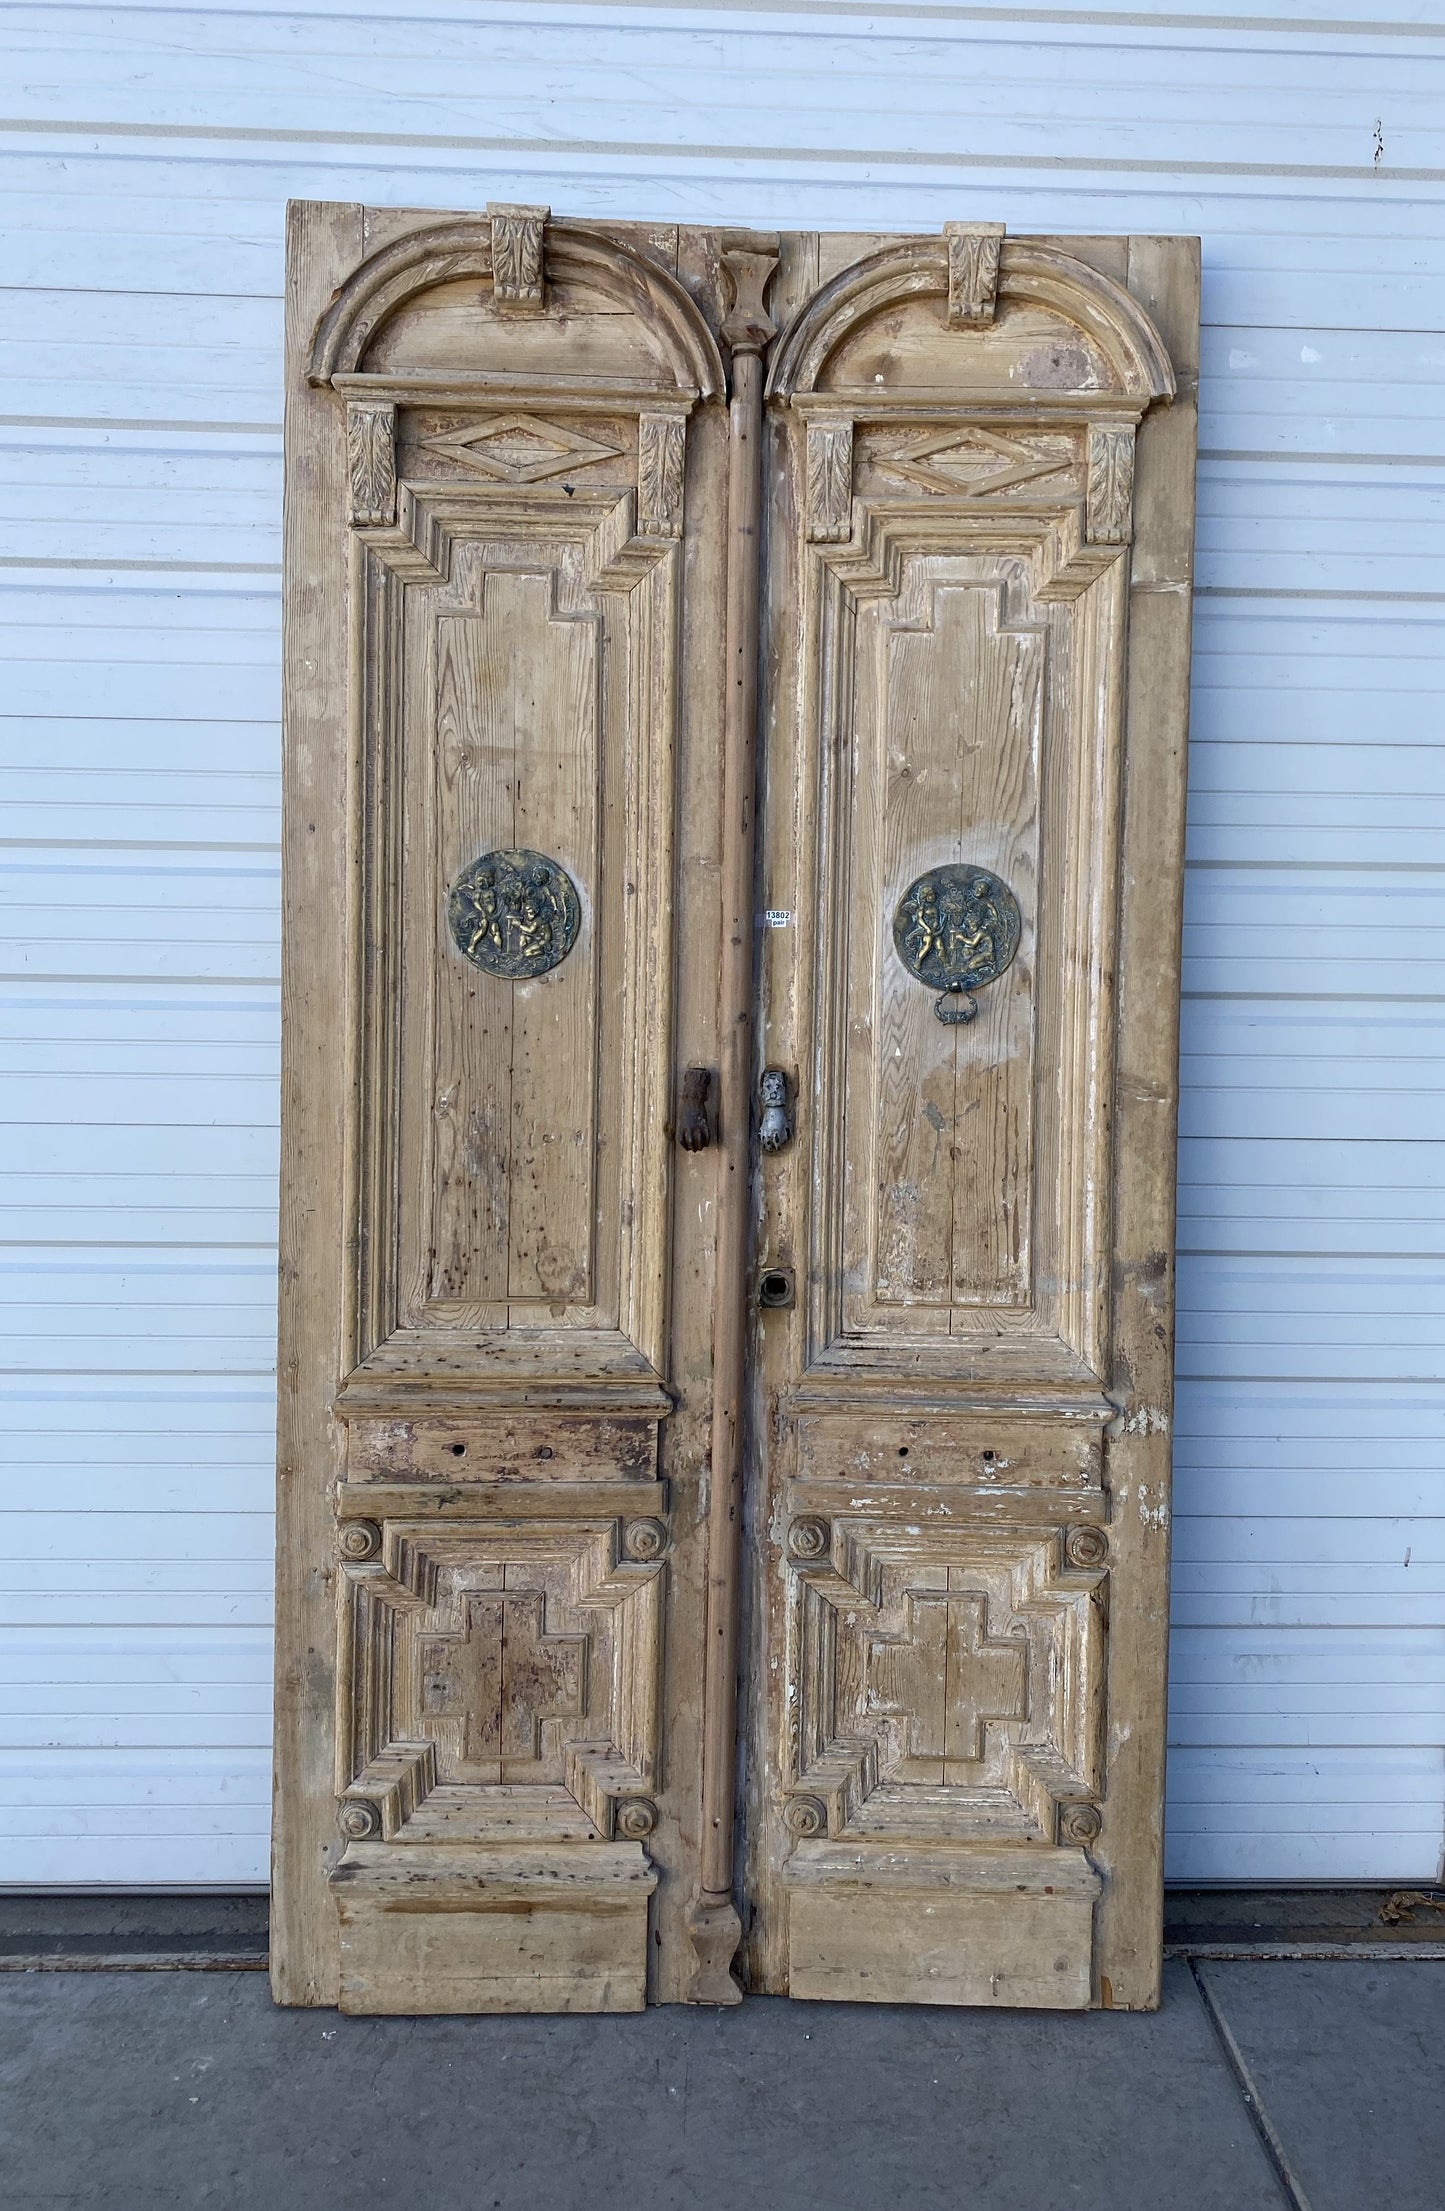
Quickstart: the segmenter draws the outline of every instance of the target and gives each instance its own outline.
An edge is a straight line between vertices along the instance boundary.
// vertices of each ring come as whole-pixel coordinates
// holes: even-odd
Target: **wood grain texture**
[[[334,1823],[334,1552],[328,1484],[343,1472],[345,1437],[330,1415],[331,1398],[345,1361],[347,1314],[338,1292],[355,1231],[345,1214],[346,1093],[336,1074],[347,1047],[348,963],[355,922],[345,790],[351,769],[348,724],[335,673],[349,668],[345,513],[337,494],[348,477],[343,413],[304,381],[304,364],[316,317],[363,244],[362,211],[355,206],[305,206],[289,211],[287,314],[287,446],[288,460],[285,740],[286,803],[283,824],[283,1120],[277,1449],[276,1776],[272,1855],[271,1984],[280,2003],[335,2003],[339,1970],[325,1878],[341,1847]]]
[[[947,325],[949,255],[918,242],[829,239],[784,254],[785,279],[819,287],[774,360],[771,630],[778,688],[764,808],[766,900],[798,914],[797,936],[763,947],[763,1051],[806,1070],[798,1153],[762,1167],[762,1245],[770,1260],[808,1253],[806,1303],[761,1329],[755,1425],[760,1440],[748,1802],[749,1970],[756,1986],[857,1999],[1148,2004],[1158,1963],[1161,1644],[1148,1641],[1167,1594],[1158,1536],[1118,1510],[1120,1435],[1147,1427],[1152,1509],[1165,1510],[1168,1449],[1162,1421],[1133,1414],[1134,1338],[1118,1343],[1116,1208],[1148,1213],[1156,1251],[1169,1253],[1169,1195],[1132,1179],[1117,1131],[1119,904],[1130,786],[1175,816],[1177,760],[1129,703],[1164,685],[1168,727],[1183,730],[1184,670],[1129,658],[1130,568],[1188,540],[1189,518],[1164,525],[1128,464],[1160,444],[1192,469],[1191,348],[1168,323],[1180,393],[1156,332],[1126,295],[1136,249],[1128,240],[1006,241],[993,321]],[[949,1034],[894,954],[888,926],[901,891],[928,867],[973,861],[1012,883],[1025,919],[1016,966],[979,992],[977,1020]],[[813,527],[808,440],[846,411],[853,428],[854,500],[846,541]],[[980,1905],[933,1899],[949,1853],[1012,1839],[1023,1888]],[[1041,1850],[1058,1849],[1082,1885],[1044,1924],[1023,1897]],[[1166,917],[1138,992],[1177,1006],[1177,953]],[[1173,1095],[1172,1038],[1150,1035],[1151,1095]],[[1150,247],[1187,296],[1192,250]],[[1178,894],[1179,848],[1166,836],[1153,860]],[[918,1957],[953,1958],[931,1995]],[[1170,618],[1187,617],[1187,591],[1169,577]],[[1169,1286],[1150,1288],[1162,1323]]]
[[[332,432],[310,507],[330,501],[329,586],[352,643],[324,713],[349,705],[353,768],[330,755],[318,802],[351,826],[349,975],[318,1014],[326,1053],[305,1075],[340,1133],[328,1234],[335,1293],[309,1414],[350,1439],[307,1504],[315,1620],[335,1595],[339,1668],[313,1706],[310,1770],[281,1773],[319,1847],[309,1888],[282,1851],[289,1910],[314,1975],[278,1965],[277,1987],[363,2009],[627,2008],[654,1999],[732,2000],[744,1986],[866,2000],[1150,2004],[1157,1988],[1168,1388],[1178,835],[1193,444],[1190,251],[1175,241],[1013,240],[994,241],[784,236],[773,245],[745,233],[541,230],[541,292],[467,321],[459,288],[493,283],[491,226],[381,211],[346,233],[353,267],[319,342],[339,381],[306,391]],[[562,964],[522,981],[486,974],[450,941],[446,887],[490,849],[544,851],[577,885],[582,921]],[[949,864],[997,873],[1019,904],[1017,954],[950,1024],[894,943],[893,914],[917,877]],[[800,1116],[795,1141],[756,1160],[749,1137],[760,1066],[783,1068]],[[682,1067],[717,1071],[717,1139],[702,1151],[673,1144]],[[710,402],[709,324],[732,348],[730,414]],[[751,1289],[761,1268],[797,1274],[797,1302],[763,1310]],[[762,409],[771,314],[788,328]]]
[[[1174,407],[1140,425],[1136,462],[1136,546],[1130,607],[1130,654],[1120,897],[1115,1152],[1115,1251],[1111,1298],[1117,1416],[1106,1450],[1117,1539],[1110,1648],[1111,1766],[1115,1804],[1098,1851],[1108,1877],[1100,1911],[1097,1969],[1101,1999],[1123,2008],[1153,2008],[1159,2001],[1158,1900],[1161,1892],[1173,1409],[1174,1219],[1177,1104],[1179,973],[1190,663],[1199,262],[1194,242],[1143,238],[1129,241],[1129,282],[1164,334],[1180,374]]]
[[[341,2000],[351,2010],[636,2008],[653,1972],[682,1969],[648,1941],[648,1900],[695,1818],[696,1760],[669,1791],[661,1758],[666,1642],[677,1642],[682,1740],[701,1674],[698,1417],[707,1418],[706,1281],[691,1277],[681,1385],[663,1387],[669,1363],[672,1030],[680,896],[674,874],[679,649],[708,661],[716,601],[683,612],[685,542],[690,389],[677,387],[680,362],[716,389],[716,349],[650,233],[554,240],[557,278],[531,297],[532,215],[506,246],[507,335],[465,324],[416,217],[345,210],[345,250],[313,268],[304,225],[298,243],[298,383],[312,326],[348,272],[386,270],[376,344],[352,326],[344,388],[308,382],[301,405],[334,428],[291,479],[335,608],[350,600],[350,655],[299,640],[329,742],[287,791],[328,818],[333,886],[304,882],[287,920],[296,959],[339,911],[344,962],[305,1005],[306,1099],[285,1140],[330,1125],[330,1261],[309,1267],[313,1384],[293,1430],[306,1481],[304,1531],[311,1674],[309,1764],[281,1764],[277,1990],[287,2001]],[[575,885],[581,923],[560,964],[514,981],[463,957],[448,927],[448,889],[479,856],[496,849],[545,853]],[[697,979],[688,1014],[693,1055],[716,1058],[707,983],[716,914],[691,891]],[[452,241],[490,272],[489,225],[461,223]],[[575,304],[589,284],[607,300],[595,348]],[[658,1417],[670,1412],[684,1440],[659,1481]],[[288,1165],[315,1209],[318,1161],[293,1148]],[[677,1527],[677,1583],[696,1608],[667,1625]],[[383,440],[400,469],[390,506],[376,456]],[[304,1979],[284,1943],[293,1921],[313,1967]],[[617,326],[633,386],[615,388]],[[486,363],[513,378],[499,411]],[[296,1315],[284,1311],[283,1363],[295,1355]],[[317,1837],[315,1861],[297,1858],[296,1833]],[[530,395],[516,370],[551,379]]]
[[[1091,1997],[1088,1963],[1097,1879],[1073,1852],[1039,1852],[1021,1869],[1016,1854],[937,1856],[909,1873],[866,1867],[843,1847],[803,1843],[790,1863],[790,1992],[801,1999],[1068,2009],[1088,2009]]]
[[[720,858],[721,952],[719,979],[720,1141],[711,1376],[712,1401],[702,1713],[701,1860],[690,1929],[698,1965],[688,1989],[689,2001],[731,2004],[742,1994],[730,1967],[743,1933],[734,1893],[739,1651],[743,1602],[742,1541],[747,1482],[745,1384],[749,1309],[750,1191],[753,1073],[754,937],[760,612],[759,526],[762,503],[763,351],[774,333],[765,298],[777,266],[776,239],[727,233],[718,253],[728,308],[722,327],[731,349],[726,533],[727,579]]]
[[[374,1846],[355,1847],[335,1889],[340,1928],[340,2004],[343,2011],[363,2014],[625,2012],[644,2008],[647,1903],[658,1877],[635,1842],[575,1850],[487,1851],[419,1846],[401,1867]]]

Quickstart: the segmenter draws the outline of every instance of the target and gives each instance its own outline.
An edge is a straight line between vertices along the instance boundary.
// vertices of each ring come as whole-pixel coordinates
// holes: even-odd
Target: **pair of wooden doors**
[[[454,217],[311,203],[293,208],[288,285],[285,1010],[274,1982],[279,1999],[365,2011],[608,2010],[766,1990],[806,1997],[1064,2007],[1152,2005],[1157,1996],[1168,1513],[1177,980],[1193,480],[1197,257],[1189,240],[1006,238],[997,224],[951,224],[933,239],[574,224],[519,206]]]

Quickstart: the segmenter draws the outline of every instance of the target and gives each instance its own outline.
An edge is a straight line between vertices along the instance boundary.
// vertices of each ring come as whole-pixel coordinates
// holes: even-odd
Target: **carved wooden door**
[[[289,293],[285,1049],[274,1983],[279,1999],[366,2011],[611,2009],[740,1993],[1076,2007],[1156,2001],[1168,1506],[1175,1043],[1198,269],[1184,240],[1004,240],[995,225],[898,240],[574,225],[524,207],[456,217],[309,205],[294,210]]]

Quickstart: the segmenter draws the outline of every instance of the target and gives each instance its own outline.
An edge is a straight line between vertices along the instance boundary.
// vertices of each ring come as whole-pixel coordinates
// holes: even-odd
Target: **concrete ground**
[[[7,1971],[0,1976],[0,2197],[8,2207],[97,2206],[106,2211],[232,2206],[278,2211],[612,2211],[929,2211],[1435,2211],[1445,2205],[1445,1962],[1174,1960],[1158,2015],[1064,2015],[812,2005],[757,1998],[728,2013],[668,2008],[629,2018],[351,2020],[334,2013],[275,2010],[259,1971]]]

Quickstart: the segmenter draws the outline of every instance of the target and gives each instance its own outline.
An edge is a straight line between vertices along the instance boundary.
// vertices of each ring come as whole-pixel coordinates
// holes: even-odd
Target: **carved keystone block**
[[[954,328],[976,328],[990,325],[995,318],[1001,247],[1006,227],[1001,223],[949,223],[943,225],[948,257],[948,324]]]
[[[503,203],[488,203],[486,213],[490,217],[494,300],[498,307],[509,312],[538,312],[543,306],[543,252],[544,226],[550,214],[549,207]]]

